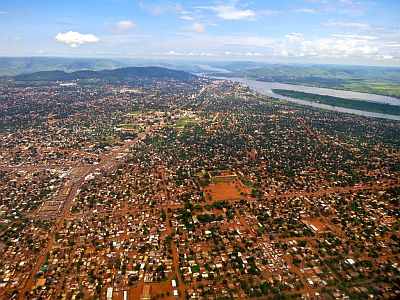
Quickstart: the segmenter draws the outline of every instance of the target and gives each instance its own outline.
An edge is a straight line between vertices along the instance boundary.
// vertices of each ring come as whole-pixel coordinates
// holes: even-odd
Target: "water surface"
[[[284,96],[279,95],[272,92],[273,89],[283,89],[308,93],[338,97],[348,99],[360,100],[372,102],[391,104],[400,106],[400,99],[387,96],[364,93],[341,90],[314,87],[281,83],[273,82],[265,82],[242,78],[219,78],[222,79],[238,82],[250,87],[253,90],[261,94],[272,97],[285,100],[299,104],[335,111],[340,112],[354,114],[363,116],[381,118],[400,121],[400,116],[370,112],[328,105]]]

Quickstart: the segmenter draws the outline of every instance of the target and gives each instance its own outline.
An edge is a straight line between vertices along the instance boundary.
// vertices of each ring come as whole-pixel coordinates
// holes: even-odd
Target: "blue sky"
[[[171,0],[73,0],[65,1],[43,0],[1,0],[0,5],[0,56],[57,56],[135,58],[166,58],[222,60],[256,60],[270,62],[288,62],[387,65],[400,65],[400,0],[247,0],[220,1],[216,0],[179,1]]]

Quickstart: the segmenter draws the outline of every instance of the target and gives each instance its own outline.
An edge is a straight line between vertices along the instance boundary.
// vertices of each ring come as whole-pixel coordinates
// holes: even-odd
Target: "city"
[[[0,300],[400,300],[400,0],[83,0],[53,1],[1,0],[0,9]]]
[[[400,124],[395,121],[372,119],[313,109],[265,97],[231,81],[199,78],[191,82],[157,81],[140,86],[105,84],[90,86],[57,84],[44,87],[3,87],[1,97],[3,101],[1,147],[1,246],[3,255],[0,277],[1,296],[12,299],[75,299],[95,297],[112,299],[221,299],[279,296],[289,298],[330,299],[375,297],[396,298],[399,294],[399,199],[400,195],[399,166]]]

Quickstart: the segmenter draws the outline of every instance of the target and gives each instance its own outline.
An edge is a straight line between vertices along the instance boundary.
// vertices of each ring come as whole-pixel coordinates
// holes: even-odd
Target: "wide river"
[[[242,83],[258,93],[272,97],[281,99],[300,104],[335,111],[371,117],[381,118],[395,120],[400,120],[400,116],[397,115],[383,114],[351,109],[339,107],[307,101],[279,95],[272,92],[272,89],[283,89],[296,91],[315,94],[339,97],[349,99],[362,100],[366,101],[391,104],[400,106],[400,99],[386,96],[364,93],[324,88],[311,87],[307,86],[287,84],[272,82],[265,82],[241,78],[223,78],[219,77],[219,79],[224,79]]]

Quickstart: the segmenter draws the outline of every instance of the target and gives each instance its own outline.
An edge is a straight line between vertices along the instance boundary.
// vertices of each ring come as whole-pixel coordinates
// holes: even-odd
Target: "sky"
[[[250,60],[268,62],[303,63],[352,64],[400,66],[400,0],[227,0],[223,1],[215,0],[72,0],[65,1],[42,0],[0,0],[0,56],[47,56],[125,58],[161,58],[202,60]]]

